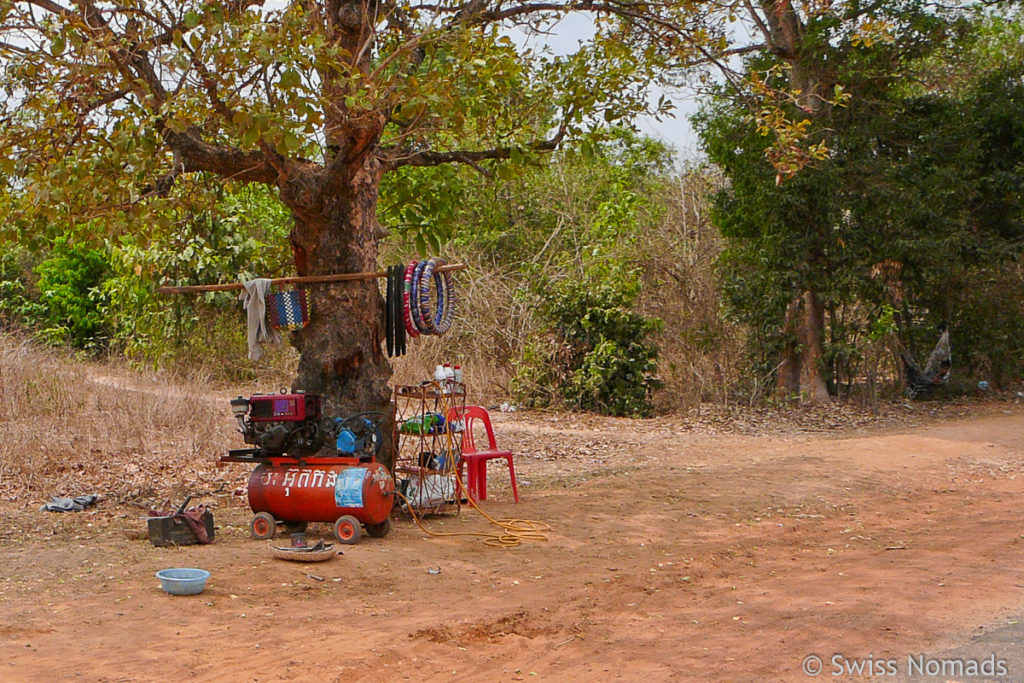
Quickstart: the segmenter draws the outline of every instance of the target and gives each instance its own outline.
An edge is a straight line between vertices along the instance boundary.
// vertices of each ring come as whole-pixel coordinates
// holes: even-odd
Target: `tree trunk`
[[[799,398],[800,390],[800,375],[801,359],[799,351],[799,318],[801,310],[801,299],[795,298],[787,305],[782,330],[785,340],[776,374],[777,386],[784,394],[786,399]]]
[[[322,396],[325,417],[345,417],[364,412],[384,413],[385,419],[381,429],[384,440],[378,459],[391,470],[394,413],[389,385],[392,370],[382,351],[384,305],[377,278],[336,283],[311,285],[307,290],[310,313],[309,325],[291,337],[301,356],[293,388]],[[377,221],[377,201],[381,173],[379,164],[371,156],[341,193],[328,197],[315,207],[304,206],[289,188],[282,188],[282,198],[292,209],[295,220],[291,241],[299,275],[314,275],[377,271],[378,244],[384,233]]]
[[[824,307],[817,292],[807,290],[803,296],[803,310],[801,330],[801,347],[802,353],[800,379],[801,387],[809,403],[822,403],[830,400],[826,383],[822,373],[822,366],[824,354],[824,338],[825,334]]]
[[[777,385],[787,396],[811,403],[822,403],[831,399],[821,369],[822,359],[824,355],[824,307],[816,292],[808,290],[801,297],[794,299],[787,307],[784,328],[787,339],[777,372]]]
[[[828,390],[821,371],[825,337],[824,307],[817,293],[809,289],[793,299],[787,307],[783,330],[787,339],[777,371],[777,385],[789,397],[797,397],[813,404],[829,400]],[[789,86],[796,97],[796,103],[809,117],[816,118],[826,115],[830,108],[824,95],[830,89],[826,86],[835,80],[830,73],[831,65],[824,63],[813,50],[808,51],[803,44],[806,25],[790,0],[765,0],[763,6],[765,14],[762,25],[767,27],[767,38],[771,51],[790,65]],[[820,277],[828,275],[820,267],[814,277]],[[816,225],[816,229],[823,232],[827,227]]]

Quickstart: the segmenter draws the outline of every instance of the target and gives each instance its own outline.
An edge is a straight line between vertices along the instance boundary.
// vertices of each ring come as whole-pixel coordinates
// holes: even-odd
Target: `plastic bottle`
[[[443,378],[441,381],[442,387],[442,393],[447,394],[451,394],[453,391],[453,384],[454,372],[450,363],[446,363],[442,366]]]
[[[434,380],[438,382],[443,382],[446,378],[446,374],[443,365],[439,364],[435,367],[434,376]]]
[[[453,369],[454,377],[454,381],[458,383],[463,383],[463,375],[461,367],[459,365],[455,365]]]

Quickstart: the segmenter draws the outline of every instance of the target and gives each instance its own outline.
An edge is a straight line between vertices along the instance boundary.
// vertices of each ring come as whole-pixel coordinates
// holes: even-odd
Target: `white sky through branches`
[[[697,109],[697,103],[694,97],[678,90],[663,89],[656,86],[651,89],[650,100],[653,106],[662,94],[675,105],[674,117],[667,117],[660,121],[651,116],[640,117],[636,122],[637,128],[646,135],[671,145],[677,152],[677,161],[681,163],[698,159],[701,155],[695,132],[689,122],[689,118]],[[551,26],[544,34],[529,35],[518,29],[509,30],[508,35],[519,44],[539,50],[547,47],[554,55],[564,55],[575,51],[581,41],[589,40],[594,34],[593,20],[584,13],[573,13]]]

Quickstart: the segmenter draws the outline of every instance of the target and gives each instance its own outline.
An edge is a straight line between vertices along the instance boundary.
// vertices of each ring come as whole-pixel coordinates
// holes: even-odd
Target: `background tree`
[[[497,162],[522,163],[593,125],[596,117],[614,121],[646,108],[645,86],[663,60],[660,36],[675,44],[696,19],[697,7],[686,3],[448,1],[411,3],[382,0],[297,0],[271,11],[255,1],[162,3],[136,0],[117,4],[88,0],[31,0],[0,3],[0,47],[7,100],[0,114],[0,169],[23,195],[21,223],[29,231],[40,221],[70,225],[101,215],[109,232],[148,230],[147,221],[191,183],[261,183],[276,189],[294,219],[289,240],[300,275],[376,270],[382,229],[376,217],[382,175],[400,168],[459,162],[493,174]],[[292,338],[301,355],[295,387],[325,395],[330,411],[386,410],[390,370],[380,348],[382,301],[375,281],[312,288],[312,323]],[[536,30],[575,10],[595,17],[595,36],[564,57],[531,50],[509,38],[510,29]]]
[[[806,123],[829,147],[829,158],[811,164],[780,186],[762,161],[774,144],[741,101],[727,96],[706,110],[700,127],[711,158],[722,166],[732,185],[719,196],[716,219],[730,243],[722,263],[733,308],[754,331],[764,359],[777,368],[780,382],[787,392],[807,391],[808,381],[835,393],[841,368],[852,375],[863,346],[885,320],[899,327],[904,347],[933,345],[938,322],[951,321],[956,325],[961,356],[987,358],[987,372],[1012,367],[1015,312],[999,316],[992,307],[968,307],[1007,285],[993,275],[1016,263],[1021,247],[1022,119],[1019,115],[1021,60],[993,60],[986,46],[1004,39],[993,35],[993,19],[963,15],[942,16],[897,5],[888,24],[891,39],[867,49],[853,41],[825,40],[834,77],[854,95],[844,107],[834,107]],[[782,74],[773,55],[763,55],[749,62],[751,72]],[[965,60],[973,64],[969,79],[955,77]],[[787,116],[796,117],[801,110],[791,104]]]
[[[767,296],[787,291],[776,375],[779,386],[789,394],[814,402],[828,399],[828,387],[823,371],[826,337],[824,290],[830,275],[828,249],[840,229],[830,194],[836,187],[826,168],[838,126],[848,113],[840,111],[851,97],[869,103],[879,87],[900,77],[901,68],[936,43],[944,24],[940,11],[918,0],[865,3],[853,2],[793,3],[788,0],[772,0],[758,4],[746,2],[741,13],[755,42],[731,50],[750,55],[743,74],[729,74],[729,98],[740,108],[728,116],[746,116],[763,141],[756,153],[775,167],[774,182],[779,185],[810,164],[821,170],[815,179],[797,179],[794,186],[778,194],[779,206],[761,207],[751,195],[745,207],[764,218],[771,213],[776,226],[765,231],[791,235],[788,244],[772,244],[771,249],[792,252],[784,257],[790,269],[787,284],[776,280]],[[714,160],[736,168],[736,164],[719,155]],[[768,174],[751,168],[761,183]],[[766,188],[762,200],[771,200],[771,190]],[[728,154],[727,143],[717,151]]]

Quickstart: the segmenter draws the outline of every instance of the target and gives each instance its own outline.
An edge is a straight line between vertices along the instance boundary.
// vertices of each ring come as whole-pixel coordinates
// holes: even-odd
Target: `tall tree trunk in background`
[[[825,345],[824,307],[817,292],[809,288],[793,299],[787,307],[783,330],[788,340],[781,357],[776,384],[790,396],[795,396],[812,403],[828,401],[829,396],[822,372],[822,361]],[[790,65],[789,88],[796,95],[797,103],[810,119],[826,114],[829,108],[823,97],[833,79],[829,75],[830,65],[815,61],[815,56],[804,49],[802,41],[806,26],[789,0],[765,0],[763,5],[765,37],[771,51]],[[827,277],[827,272],[817,272],[814,277]],[[815,225],[816,230],[828,230],[827,226]]]
[[[827,402],[830,398],[822,371],[823,366],[825,339],[825,308],[816,292],[807,290],[802,297],[803,313],[801,320],[801,342],[802,354],[800,372],[800,383],[803,394],[810,403]]]
[[[777,386],[789,397],[794,397],[812,403],[826,402],[830,399],[826,383],[821,371],[824,353],[825,321],[825,309],[817,293],[809,290],[791,302],[787,308],[783,329],[787,340],[782,352],[777,374]]]

